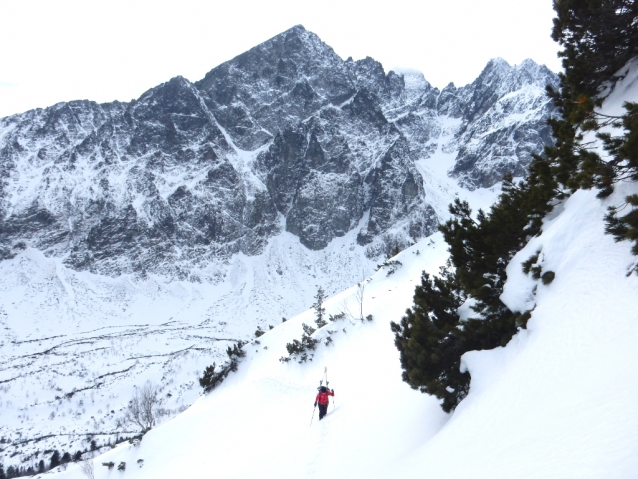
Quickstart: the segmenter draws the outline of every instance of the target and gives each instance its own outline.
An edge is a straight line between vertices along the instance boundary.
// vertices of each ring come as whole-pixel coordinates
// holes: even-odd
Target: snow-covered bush
[[[216,363],[206,368],[201,378],[199,378],[199,382],[205,393],[209,392],[222,382],[231,372],[235,372],[238,367],[239,359],[245,357],[245,352],[242,348],[246,344],[240,341],[234,344],[232,348],[228,347],[226,351],[229,359],[218,369]]]
[[[316,315],[315,323],[319,329],[325,326],[327,323],[324,318],[325,314],[325,308],[322,306],[326,298],[324,290],[320,287],[319,287],[315,296],[315,303],[311,307],[315,309],[315,317]]]
[[[293,359],[297,359],[299,363],[303,363],[309,359],[312,360],[312,355],[308,357],[309,351],[315,350],[316,346],[321,340],[312,338],[312,335],[316,330],[303,322],[302,327],[304,332],[303,332],[301,340],[294,339],[291,343],[287,343],[286,348],[289,356],[279,358],[281,362],[287,362]]]

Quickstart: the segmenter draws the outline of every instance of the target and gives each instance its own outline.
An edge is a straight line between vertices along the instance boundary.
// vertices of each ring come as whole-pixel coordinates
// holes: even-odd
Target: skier
[[[320,421],[327,413],[327,410],[329,402],[329,396],[334,396],[334,390],[330,390],[325,386],[320,386],[319,391],[316,397],[314,405],[316,408],[318,403],[319,407],[319,417]]]

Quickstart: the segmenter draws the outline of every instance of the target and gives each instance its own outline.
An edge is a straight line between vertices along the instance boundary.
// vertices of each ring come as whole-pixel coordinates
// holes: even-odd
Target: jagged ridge
[[[451,174],[469,188],[492,186],[507,172],[522,175],[533,154],[550,142],[545,120],[553,111],[543,91],[544,84],[557,82],[553,73],[529,60],[515,68],[500,60],[492,60],[474,83],[458,89],[451,84],[440,92],[417,74],[384,73],[382,65],[370,58],[344,61],[312,32],[298,25],[210,71],[202,80],[193,84],[180,76],[152,89],[130,103],[97,104],[88,100],[65,103],[0,119],[0,257],[12,257],[24,242],[55,256],[64,256],[67,266],[111,275],[154,272],[185,277],[214,278],[215,264],[237,253],[260,254],[269,238],[286,228],[310,249],[321,249],[368,218],[358,234],[358,243],[368,246],[368,255],[372,257],[431,233],[438,223],[437,213],[428,203],[422,177],[414,162],[428,157],[439,147],[459,153]],[[442,117],[457,119],[453,142],[441,146]]]

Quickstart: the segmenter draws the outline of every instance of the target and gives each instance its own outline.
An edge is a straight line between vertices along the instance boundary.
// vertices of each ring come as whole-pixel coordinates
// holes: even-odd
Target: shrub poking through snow
[[[286,357],[279,358],[281,362],[287,362],[293,359],[297,359],[300,364],[308,360],[312,360],[313,355],[308,356],[309,351],[314,351],[320,340],[312,338],[312,335],[316,330],[303,322],[302,327],[304,332],[303,332],[301,341],[296,339],[291,342],[286,344],[286,348],[289,355]]]
[[[532,268],[538,261],[541,251],[542,250],[538,250],[535,254],[522,263],[522,269],[525,274],[529,274]]]
[[[114,462],[110,461],[112,462],[105,462],[101,464],[106,467],[110,470],[111,469],[115,466]]]
[[[555,273],[552,271],[548,271],[541,275],[541,280],[544,285],[548,285],[553,281],[555,277]]]
[[[555,273],[551,271],[548,271],[544,273],[542,267],[538,262],[541,251],[539,250],[527,260],[522,263],[522,269],[524,273],[529,275],[531,273],[532,278],[536,280],[541,280],[544,285],[548,285],[553,281],[555,277]]]
[[[517,314],[514,319],[516,325],[521,328],[526,329],[527,323],[531,317],[531,311],[525,311],[525,312]]]
[[[204,390],[205,393],[215,388],[220,381],[223,380],[220,374],[216,370],[216,362],[214,364],[206,367],[204,371],[203,376],[199,378],[199,383]]]
[[[531,275],[533,279],[537,280],[541,279],[542,271],[542,267],[539,265],[535,265],[530,269]]]
[[[386,276],[389,276],[395,273],[398,268],[402,266],[401,261],[391,259],[395,257],[402,251],[397,244],[386,256],[385,261],[381,264],[377,266],[377,271],[382,268],[386,268]]]
[[[315,299],[315,303],[311,307],[315,309],[315,323],[319,329],[325,326],[327,323],[325,320],[325,308],[322,306],[326,298],[324,290],[319,286]]]
[[[205,393],[209,392],[222,382],[231,372],[235,372],[238,367],[239,360],[245,356],[245,351],[242,349],[245,343],[240,341],[233,345],[233,347],[228,347],[226,351],[229,359],[218,370],[216,363],[206,368],[203,375],[199,380],[200,385],[204,390]]]
[[[402,265],[401,261],[395,260],[387,259],[381,265],[377,265],[377,270],[381,269],[382,268],[386,268],[386,276],[389,276],[395,273]]]
[[[363,309],[364,302],[365,296],[365,291],[368,280],[367,281],[364,277],[357,285],[355,290],[354,297],[358,307],[359,311],[359,318],[362,322],[364,320]]]
[[[93,458],[88,457],[81,461],[81,463],[80,468],[84,476],[88,479],[94,479],[95,477]]]

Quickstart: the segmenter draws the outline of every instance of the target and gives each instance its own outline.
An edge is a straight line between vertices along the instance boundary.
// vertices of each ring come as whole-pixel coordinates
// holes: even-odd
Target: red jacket
[[[334,395],[333,391],[327,390],[327,392],[320,392],[317,394],[315,402],[316,402],[321,405],[325,405],[329,403],[329,397],[327,396],[334,396]]]

